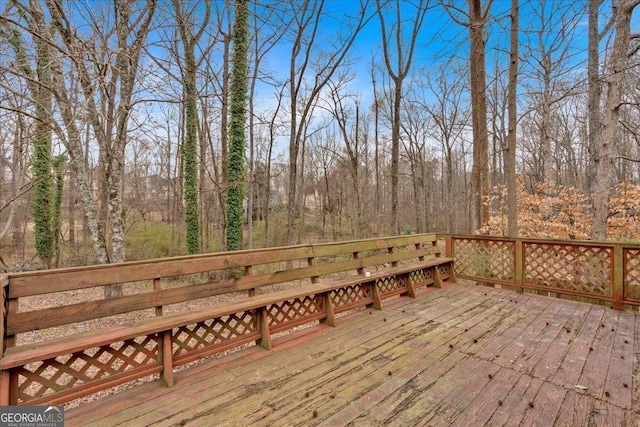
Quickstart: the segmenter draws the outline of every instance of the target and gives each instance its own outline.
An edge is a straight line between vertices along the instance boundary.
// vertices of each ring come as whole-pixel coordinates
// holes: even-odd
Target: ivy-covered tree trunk
[[[201,37],[208,22],[210,14],[210,3],[206,3],[205,14],[202,24],[197,33],[193,33],[193,18],[184,9],[184,4],[177,0],[172,0],[175,11],[180,35],[184,51],[183,96],[185,119],[185,135],[182,147],[182,155],[184,183],[183,188],[187,249],[189,254],[199,253],[200,245],[199,241],[200,233],[198,162],[197,158],[199,121],[197,105],[197,98],[198,94],[196,82],[197,64],[195,49],[198,42]]]
[[[45,268],[50,268],[54,252],[54,233],[52,229],[52,164],[51,160],[52,140],[51,116],[52,106],[52,95],[48,87],[51,79],[49,69],[49,48],[46,43],[34,37],[38,55],[36,65],[37,85],[32,85],[32,91],[34,98],[36,120],[33,144],[33,152],[32,169],[34,184],[31,208],[34,222],[35,244],[37,254]]]
[[[232,64],[231,89],[231,109],[229,167],[229,184],[227,202],[228,221],[227,232],[227,250],[238,250],[242,242],[243,210],[245,163],[245,134],[246,112],[246,97],[248,85],[247,63],[248,39],[248,0],[235,0],[235,16],[233,36],[234,46]]]
[[[184,193],[186,238],[188,253],[195,254],[199,252],[199,217],[198,186],[198,164],[197,157],[198,135],[198,116],[196,99],[197,95],[196,82],[196,68],[194,50],[185,49],[185,59],[186,65],[184,86],[185,118],[186,130],[182,148],[184,179]]]
[[[53,266],[57,268],[59,265],[60,252],[59,245],[59,239],[61,227],[61,216],[63,199],[64,181],[64,167],[67,159],[65,155],[59,155],[54,158],[52,163],[54,175],[54,181],[53,202],[51,214],[52,245],[53,257]]]

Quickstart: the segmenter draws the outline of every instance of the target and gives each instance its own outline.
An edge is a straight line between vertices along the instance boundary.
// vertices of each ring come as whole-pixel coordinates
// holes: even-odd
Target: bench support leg
[[[412,282],[411,275],[410,273],[407,273],[402,276],[403,278],[402,280],[404,281],[406,289],[407,289],[407,295],[412,298],[416,298],[416,291],[414,283]]]
[[[434,287],[437,288],[442,288],[442,279],[440,275],[438,270],[438,266],[437,265],[432,267],[433,269]]]
[[[263,308],[258,309],[257,316],[258,314],[258,323],[260,328],[261,334],[261,338],[259,341],[260,346],[261,346],[267,350],[271,350],[272,348],[267,312],[266,311],[266,307],[261,307]]]
[[[449,281],[453,283],[457,283],[457,278],[454,270],[454,266],[453,262],[449,262],[451,263],[448,263],[449,275]]]
[[[167,387],[173,387],[174,383],[173,372],[172,349],[172,331],[165,331],[160,334],[161,339],[162,351],[162,360],[163,368],[162,377],[164,382]]]
[[[370,284],[372,293],[373,303],[372,305],[374,309],[378,310],[382,310],[383,309],[382,304],[382,299],[381,297],[379,288],[376,282],[371,282]]]
[[[321,321],[321,322],[326,324],[330,326],[335,326],[336,322],[335,313],[333,303],[330,296],[330,292],[325,292],[322,296],[322,300],[323,308],[327,317]]]

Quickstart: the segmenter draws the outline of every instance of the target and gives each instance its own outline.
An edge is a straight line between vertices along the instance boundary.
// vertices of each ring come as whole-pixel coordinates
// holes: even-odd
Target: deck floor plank
[[[635,332],[633,341],[634,357],[633,379],[632,392],[632,410],[640,413],[640,345],[638,345],[640,342],[640,316],[635,316]]]
[[[618,321],[615,327],[615,335],[614,340],[607,378],[605,385],[605,389],[611,391],[608,401],[616,406],[628,408],[632,407],[632,390],[634,362],[633,339],[635,335],[635,317],[633,313],[622,311],[618,313]]]
[[[593,351],[590,351],[577,384],[586,387],[589,394],[593,397],[599,399],[604,399],[609,391],[604,389],[612,354],[612,350],[615,333],[615,327],[617,324],[618,313],[611,310],[605,310],[600,326],[597,331],[592,344]]]
[[[417,299],[404,297],[385,303],[383,311],[368,309],[340,318],[335,328],[323,325],[275,340],[272,352],[254,346],[176,373],[176,385],[169,390],[155,381],[67,411],[66,425],[186,426],[235,425],[269,426],[414,425],[492,426],[505,425],[638,425],[640,334],[640,315],[581,303],[484,287],[448,283],[442,289],[423,289]],[[585,385],[586,391],[574,386]]]

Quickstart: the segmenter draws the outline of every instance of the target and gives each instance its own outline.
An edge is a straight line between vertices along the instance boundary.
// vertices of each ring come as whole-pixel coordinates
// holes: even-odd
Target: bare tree
[[[509,78],[508,109],[509,113],[508,124],[508,138],[505,163],[505,178],[507,189],[507,207],[508,235],[511,237],[516,237],[518,232],[518,223],[517,218],[518,214],[517,199],[516,176],[516,157],[517,113],[517,89],[518,67],[518,44],[519,4],[518,0],[512,0],[511,7],[511,24]]]
[[[361,187],[361,158],[362,154],[360,102],[356,96],[347,92],[347,86],[352,79],[345,71],[328,83],[328,95],[325,108],[330,112],[338,128],[340,137],[343,143],[346,154],[346,159],[353,189],[353,195],[355,202],[354,209],[353,234],[355,238],[360,238],[364,226],[362,204],[363,189]]]
[[[253,27],[251,32],[252,39],[250,43],[252,56],[251,60],[252,64],[249,79],[248,111],[249,153],[248,165],[249,171],[248,201],[247,208],[248,213],[247,249],[253,248],[253,210],[254,195],[253,190],[258,178],[254,172],[256,128],[256,109],[255,100],[258,82],[274,81],[273,77],[266,75],[262,65],[265,58],[278,44],[289,28],[293,21],[285,21],[277,8],[263,7],[258,11],[259,2],[255,2],[252,16]],[[267,159],[267,169],[270,169],[270,154],[272,150],[273,142],[269,146],[269,159]],[[267,192],[267,204],[269,201],[269,197]],[[268,186],[270,180],[266,179]],[[280,102],[281,96],[277,101]]]
[[[430,136],[440,142],[442,150],[442,172],[443,176],[441,194],[445,211],[467,211],[466,207],[468,196],[466,187],[457,184],[465,179],[465,173],[457,173],[459,168],[455,163],[462,163],[462,171],[466,170],[465,158],[459,154],[464,151],[462,146],[465,132],[470,127],[470,112],[465,103],[465,96],[469,89],[467,75],[460,65],[456,63],[443,65],[423,75],[418,87],[422,87],[421,96],[414,95],[411,101],[416,103],[430,115],[432,125]],[[459,219],[468,220],[472,213],[468,211],[468,215],[456,215],[456,218],[445,221],[445,231],[450,232],[459,232],[468,229],[455,226]]]
[[[311,119],[311,114],[321,92],[344,61],[359,32],[372,17],[368,14],[368,0],[360,0],[359,11],[351,21],[343,23],[344,27],[337,38],[333,33],[328,50],[319,48],[323,41],[319,36],[326,0],[306,0],[302,3],[290,1],[293,23],[291,28],[293,39],[289,59],[289,78],[287,84],[289,91],[290,134],[289,141],[289,170],[287,224],[287,244],[295,244],[295,220],[298,212],[297,203],[299,197],[298,182],[301,176],[299,172],[299,162],[302,157],[301,151]]]
[[[415,13],[409,20],[409,35],[407,39],[402,29],[406,24],[406,17],[401,13],[400,0],[391,3],[393,7],[393,16],[395,20],[392,25],[388,25],[384,6],[390,2],[381,3],[381,0],[376,0],[377,12],[381,27],[382,45],[386,70],[394,85],[391,123],[392,127],[391,141],[392,145],[391,164],[391,216],[390,220],[391,230],[396,235],[400,234],[400,227],[398,217],[398,186],[400,134],[400,121],[403,90],[403,83],[411,68],[417,39],[429,6],[429,0],[419,0],[415,5]]]
[[[631,26],[631,19],[634,9],[640,4],[640,0],[620,0],[615,10],[615,36],[613,46],[610,53],[611,63],[609,72],[605,79],[607,91],[602,128],[601,140],[597,147],[596,166],[596,180],[593,197],[594,208],[592,220],[591,236],[592,240],[605,240],[607,235],[607,222],[609,210],[609,199],[611,192],[613,173],[613,162],[617,154],[617,148],[616,139],[619,128],[619,120],[622,98],[623,79],[627,71],[627,66],[630,54]]]

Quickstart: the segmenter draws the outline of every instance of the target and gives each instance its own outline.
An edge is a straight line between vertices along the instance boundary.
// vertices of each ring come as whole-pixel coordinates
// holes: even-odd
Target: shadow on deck
[[[176,374],[174,388],[164,388],[155,381],[66,412],[66,425],[126,426],[299,425],[387,425],[410,426],[481,425],[600,426],[639,425],[640,378],[636,378],[640,348],[640,317],[637,313],[582,303],[478,286],[448,284],[442,289],[429,288],[416,299],[404,297],[385,303],[385,311],[365,310],[332,328],[323,325],[275,341],[272,352],[256,346]]]

